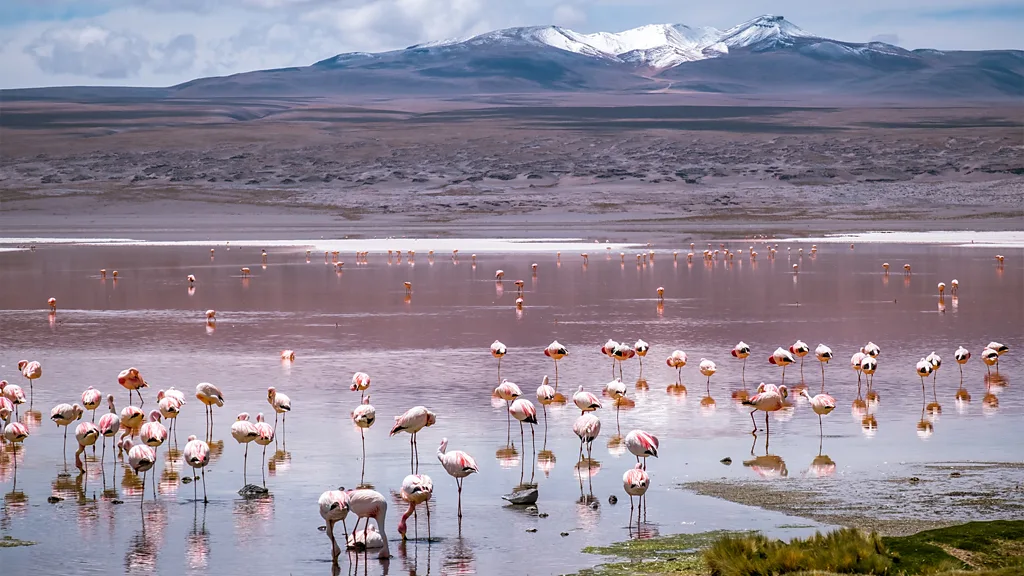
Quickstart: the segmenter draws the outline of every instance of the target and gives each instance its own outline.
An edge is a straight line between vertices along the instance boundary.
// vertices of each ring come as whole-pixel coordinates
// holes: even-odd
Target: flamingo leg
[[[204,488],[204,504],[208,503],[207,495],[207,491],[205,481],[205,467],[204,467],[201,474],[202,476],[202,480]]]
[[[243,465],[243,485],[247,485],[247,475],[246,477],[247,469],[247,456],[248,442],[246,442],[245,447]]]
[[[819,415],[819,455],[821,454],[822,446],[823,433],[822,424],[822,419],[820,413]]]
[[[824,393],[825,377],[825,363],[821,363],[822,380],[821,393]]]
[[[754,414],[756,411],[756,409],[750,412],[750,414],[753,426],[752,434],[756,434],[757,429],[756,426],[756,422],[754,419]]]
[[[461,501],[462,485],[462,479],[457,479],[458,495],[458,518],[461,519],[462,517]]]
[[[263,446],[262,458],[261,469],[263,481],[263,486],[266,487],[266,481],[265,477],[266,473],[266,463],[265,459],[266,445]]]
[[[522,422],[520,420],[521,438],[521,447],[525,447],[524,431]]]
[[[140,510],[142,509],[144,501],[145,493],[145,488],[147,476],[148,472],[144,472],[143,483],[143,485],[141,493],[140,506]]]
[[[327,533],[329,537],[331,542],[332,556],[332,562],[337,564],[337,559],[340,554],[340,550],[337,544],[334,534],[334,525],[336,521],[329,520],[327,523]]]

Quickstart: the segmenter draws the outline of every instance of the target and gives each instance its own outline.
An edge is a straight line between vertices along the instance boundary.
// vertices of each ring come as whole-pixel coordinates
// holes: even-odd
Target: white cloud
[[[149,44],[144,38],[130,32],[109,30],[98,26],[89,25],[79,28],[70,27],[49,29],[24,48],[24,52],[30,55],[41,70],[55,74],[69,74],[108,79],[122,79],[136,76],[146,62],[150,59]]]

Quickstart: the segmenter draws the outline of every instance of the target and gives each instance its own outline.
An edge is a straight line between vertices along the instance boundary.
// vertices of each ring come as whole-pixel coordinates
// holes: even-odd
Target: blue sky
[[[650,23],[679,23],[726,28],[765,13],[781,14],[796,25],[818,35],[853,42],[882,40],[910,48],[969,49],[1024,48],[1024,2],[971,2],[967,0],[865,0],[855,3],[810,2],[806,0],[736,0],[725,3],[684,3],[673,0],[380,0],[4,0],[0,5],[0,88],[82,84],[157,86],[170,85],[198,77],[274,67],[305,65],[341,52],[388,50],[426,41],[470,35],[513,25],[558,24],[581,32],[616,31]]]

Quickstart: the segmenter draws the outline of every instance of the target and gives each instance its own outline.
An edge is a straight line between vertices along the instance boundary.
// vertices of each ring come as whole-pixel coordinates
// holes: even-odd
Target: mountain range
[[[563,92],[695,92],[731,95],[801,95],[890,98],[973,99],[1003,99],[1024,97],[1024,50],[957,51],[911,50],[880,42],[855,43],[825,38],[804,30],[780,16],[764,15],[725,30],[676,24],[648,25],[618,33],[581,34],[559,26],[507,28],[467,38],[426,43],[383,53],[347,52],[307,66],[242,73],[223,77],[202,78],[161,90],[166,97],[264,96],[339,96],[362,95],[399,96]]]

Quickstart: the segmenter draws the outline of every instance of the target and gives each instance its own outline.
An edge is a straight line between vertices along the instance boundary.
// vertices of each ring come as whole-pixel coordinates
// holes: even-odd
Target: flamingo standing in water
[[[350,387],[350,391],[361,391],[361,399],[369,387],[371,382],[369,374],[362,372],[354,372],[352,379],[352,383]]]
[[[510,403],[522,395],[521,389],[515,383],[504,380],[494,391],[494,395],[498,397],[506,402],[507,436],[507,440],[510,436]]]
[[[785,368],[796,361],[793,354],[779,346],[768,359],[770,364],[781,366],[783,368],[782,375],[782,381],[784,384]]]
[[[789,347],[789,351],[797,357],[800,358],[800,362],[801,382],[803,379],[803,374],[802,370],[803,366],[803,359],[810,351],[809,346],[804,342],[798,339],[794,344]]]
[[[101,417],[98,424],[98,429],[103,437],[102,446],[101,463],[105,458],[105,447],[107,438],[113,438],[120,428],[120,419],[116,411],[113,393],[107,396],[109,412]]]
[[[598,417],[592,414],[583,414],[574,422],[573,429],[574,433],[580,438],[580,445],[579,460],[582,461],[583,457],[584,446],[586,446],[588,465],[591,459],[593,442],[598,436],[601,429],[601,423]]]
[[[471,474],[479,472],[479,469],[474,459],[467,453],[461,450],[447,451],[448,442],[448,438],[442,438],[438,449],[437,456],[442,466],[450,476],[456,479],[458,490],[458,517],[461,521],[462,516],[461,501],[461,495],[463,484],[463,480]]]
[[[14,421],[6,424],[3,430],[3,438],[8,442],[12,443],[12,451],[15,444],[24,442],[30,434],[28,428],[21,422]],[[12,453],[12,459],[14,462],[15,475],[17,470],[17,460],[16,455]]]
[[[17,416],[18,406],[28,402],[21,387],[17,385],[8,383],[6,380],[0,380],[0,393],[11,402],[14,407]]]
[[[163,395],[162,399],[158,393],[158,409],[162,417],[168,421],[168,430],[174,432],[176,444],[176,419],[179,414],[182,403],[176,397]]]
[[[136,368],[132,367],[120,372],[117,379],[119,384],[129,391],[129,404],[131,403],[132,391],[134,391],[138,394],[140,401],[140,406],[144,405],[144,400],[139,389],[149,387]]]
[[[282,427],[286,427],[286,415],[291,409],[291,405],[290,398],[285,394],[277,392],[275,387],[268,387],[268,403],[271,405],[275,412],[275,422],[274,427],[277,428],[277,415],[282,414]]]
[[[860,371],[868,377],[867,380],[869,390],[873,384],[873,376],[877,369],[878,363],[877,359],[866,354],[861,361]]]
[[[752,433],[756,433],[756,425],[753,414],[758,410],[765,411],[766,428],[766,432],[770,432],[768,418],[768,413],[780,410],[784,405],[784,400],[788,395],[788,391],[785,385],[778,386],[761,384],[758,388],[758,393],[746,400],[742,402],[743,405],[752,406],[751,417],[754,428]]]
[[[823,432],[821,416],[828,414],[834,410],[836,406],[835,399],[830,395],[822,393],[812,397],[805,388],[799,392],[803,397],[807,398],[813,410],[819,417],[819,452],[821,448],[821,440]]]
[[[630,511],[630,524],[632,520],[632,515],[634,508],[634,497],[639,497],[639,503],[638,507],[642,510],[637,512],[638,523],[639,525],[641,512],[645,508],[646,496],[645,496],[650,484],[650,479],[648,474],[641,464],[637,463],[635,467],[626,471],[623,476],[623,484],[624,490],[630,497],[631,508]]]
[[[677,370],[677,384],[681,384],[681,369],[686,365],[687,359],[686,353],[680,350],[676,350],[667,358],[666,363],[668,366]]]
[[[924,378],[931,374],[933,370],[932,364],[925,359],[926,358],[922,358],[916,365],[916,371],[921,379],[922,391],[923,396],[925,392]]]
[[[340,520],[343,524],[343,533],[347,540],[347,527],[345,524],[345,519],[349,512],[348,499],[348,495],[345,491],[339,490],[325,491],[320,497],[318,502],[320,515],[326,521],[326,530],[331,542],[332,548],[332,561],[336,565],[341,552],[334,535],[334,525]]]
[[[1003,344],[993,341],[985,347],[995,351],[999,357],[1004,354],[1009,351],[1009,347]]]
[[[0,421],[5,422],[10,420],[11,416],[15,410],[14,404],[7,398],[0,393]]]
[[[490,347],[490,351],[493,357],[495,357],[498,361],[498,381],[500,385],[501,379],[500,373],[501,359],[507,354],[507,347],[502,342],[495,340]]]
[[[749,345],[742,341],[741,341],[732,349],[731,353],[733,357],[743,360],[741,372],[741,380],[745,380],[745,364],[746,358],[750,356],[751,349]]]
[[[149,421],[143,424],[140,430],[139,436],[143,443],[153,449],[155,459],[157,450],[166,440],[168,436],[168,429],[160,422],[161,416],[161,412],[157,410],[150,411]],[[153,485],[154,493],[154,497],[156,494],[156,484],[155,480]]]
[[[600,400],[596,395],[585,391],[582,385],[580,385],[577,391],[573,396],[573,402],[581,411],[581,415],[602,407]]]
[[[822,343],[820,343],[815,350],[815,355],[821,364],[822,376],[822,383],[821,392],[824,393],[825,375],[825,366],[833,357],[833,353],[830,348]]]
[[[851,358],[851,366],[858,376],[858,390],[860,387],[861,381],[862,363],[864,359],[868,356],[862,352],[856,352]]]
[[[207,418],[207,429],[208,435],[212,435],[213,425],[213,406],[222,407],[224,404],[224,398],[222,393],[218,387],[208,382],[202,382],[196,386],[196,398],[205,405]]]
[[[210,460],[210,449],[208,444],[204,441],[200,440],[194,435],[190,435],[183,450],[183,458],[188,465],[193,469],[193,476],[196,468],[201,470],[204,489],[204,504],[208,503],[205,482],[205,468],[208,464]],[[193,482],[195,499],[198,500],[197,495],[197,482]]]
[[[30,397],[34,395],[34,387],[33,382],[41,377],[42,373],[41,363],[37,361],[30,361],[20,360],[17,366],[23,377],[29,381],[30,385]]]
[[[363,397],[360,405],[356,407],[351,416],[354,424],[360,429],[362,448],[362,454],[363,468],[365,471],[365,430],[370,428],[374,424],[376,417],[376,413],[375,409],[370,403],[370,396],[367,395]]]
[[[630,453],[637,457],[637,463],[641,465],[641,458],[643,458],[642,467],[646,471],[646,459],[649,457],[658,457],[659,441],[657,437],[643,430],[636,429],[630,431],[625,438],[625,446]]]
[[[79,447],[75,453],[75,460],[76,466],[82,473],[86,472],[85,464],[81,456],[87,446],[93,446],[100,436],[100,432],[96,425],[91,422],[82,422],[76,428],[75,434]]]
[[[525,398],[516,398],[509,407],[508,411],[515,419],[519,421],[521,430],[521,445],[525,447],[523,423],[527,423],[531,425],[531,437],[533,444],[534,453],[536,454],[534,425],[537,425],[536,411],[535,407],[531,401]]]
[[[243,412],[238,415],[236,420],[231,427],[231,435],[238,443],[245,445],[243,464],[243,484],[247,486],[247,454],[248,444],[258,438],[259,433],[254,424],[250,422],[248,413]]]
[[[546,433],[547,425],[546,406],[552,404],[556,399],[557,393],[554,388],[550,386],[548,376],[545,375],[541,384],[538,388],[536,393],[538,401],[542,406],[545,417],[545,435]]]
[[[127,436],[134,436],[138,434],[140,428],[144,422],[146,415],[142,410],[135,406],[129,405],[122,409],[119,417],[122,433],[122,439]]]
[[[265,421],[262,413],[258,413],[255,426],[258,434],[254,441],[263,448],[262,455],[261,471],[263,476],[263,485],[266,486],[265,474],[266,468],[266,460],[265,455],[267,446],[275,441],[275,429]]]
[[[702,375],[707,376],[707,393],[710,397],[710,378],[717,370],[717,366],[713,361],[703,358],[700,360],[699,369]]]
[[[544,349],[544,354],[549,357],[554,361],[555,369],[555,385],[556,391],[558,384],[558,361],[567,356],[569,352],[566,347],[562,345],[556,340],[555,340]]]
[[[426,427],[432,426],[436,421],[436,415],[432,412],[422,406],[417,406],[410,409],[400,416],[395,417],[395,423],[389,434],[389,437],[403,431],[410,434],[411,465],[414,473],[418,472],[418,456],[417,435],[419,431]]]
[[[610,338],[602,347],[600,350],[602,354],[612,359],[612,377],[615,378],[615,368],[616,360],[615,362],[614,352],[615,348],[620,344]]]
[[[56,298],[52,297],[50,298],[49,298],[47,302],[49,306],[51,313],[55,313],[57,309],[57,303]]]
[[[618,430],[619,424],[619,414],[621,402],[621,399],[626,397],[627,390],[625,385],[621,379],[615,379],[606,384],[605,389],[605,393],[612,398],[616,409],[616,424]]]
[[[93,411],[91,421],[95,423],[95,410],[102,404],[102,394],[91,385],[88,389],[83,392],[81,398],[84,409]]]
[[[937,373],[941,365],[941,360],[940,356],[933,351],[924,359],[932,365],[933,385],[933,389],[937,378]]]
[[[358,516],[355,525],[350,544],[354,546],[358,542],[356,536],[360,519],[365,519],[363,542],[369,545],[369,539],[366,534],[368,530],[367,526],[370,518],[375,520],[381,539],[378,559],[386,559],[390,557],[388,541],[384,532],[387,509],[387,501],[384,496],[375,490],[363,489],[359,489],[348,492],[348,505],[350,512]]]
[[[865,346],[861,348],[861,352],[873,358],[877,358],[880,354],[881,351],[879,346],[874,343],[869,341]]]
[[[963,366],[970,360],[971,354],[967,349],[960,345],[954,354],[954,358],[959,365],[961,378],[961,384],[963,379]]]
[[[54,407],[51,411],[51,418],[58,427],[65,426],[64,439],[64,450],[66,459],[66,440],[68,426],[73,422],[81,419],[83,412],[83,408],[77,404],[70,404],[62,403]]]
[[[638,377],[639,381],[643,379],[643,359],[647,354],[649,347],[648,343],[641,339],[638,339],[634,346],[634,351],[638,358],[640,366],[640,372]]]
[[[619,367],[619,378],[622,379],[622,363],[627,360],[632,358],[636,353],[633,347],[624,343],[620,343],[614,347],[612,351],[612,357]]]
[[[426,511],[427,517],[428,541],[430,540],[430,510],[427,502],[432,498],[433,484],[431,478],[426,475],[407,475],[403,481],[400,495],[403,501],[408,503],[409,507],[400,520],[397,529],[403,540],[407,540],[407,520],[415,511],[418,504],[423,504]]]
[[[143,473],[143,483],[141,495],[140,508],[144,501],[146,481],[148,471],[152,469],[156,462],[156,458],[154,449],[144,444],[134,445],[130,437],[123,440],[122,447],[128,453],[128,464],[136,474]]]

